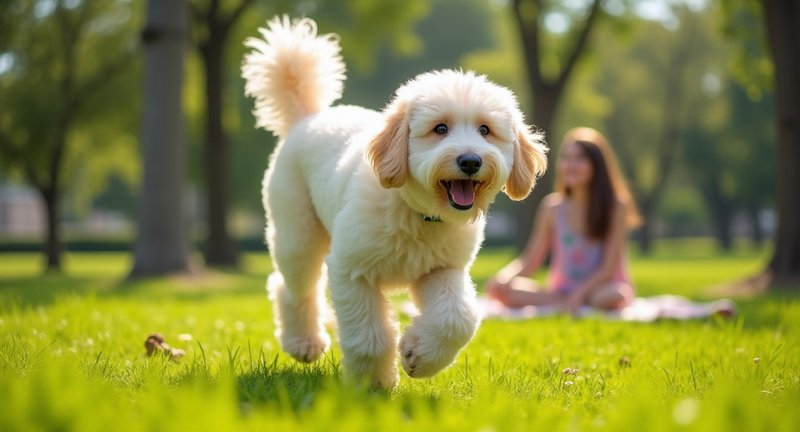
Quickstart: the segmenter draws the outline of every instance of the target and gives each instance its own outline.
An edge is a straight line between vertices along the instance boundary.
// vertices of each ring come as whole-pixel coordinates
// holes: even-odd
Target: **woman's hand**
[[[567,297],[563,303],[563,307],[566,312],[574,316],[576,316],[580,308],[584,304],[586,297],[586,295],[582,289],[578,289]]]
[[[486,292],[489,297],[496,299],[502,302],[503,300],[511,290],[510,282],[504,282],[500,280],[497,276],[496,276],[489,279],[486,284]]]

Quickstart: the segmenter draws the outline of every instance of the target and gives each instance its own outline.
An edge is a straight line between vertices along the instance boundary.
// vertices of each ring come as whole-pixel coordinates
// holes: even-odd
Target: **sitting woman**
[[[568,312],[574,313],[582,304],[605,310],[619,309],[631,303],[635,295],[628,269],[626,244],[629,229],[640,224],[641,218],[612,152],[604,137],[598,131],[588,128],[575,128],[566,135],[557,160],[556,192],[547,196],[540,205],[532,234],[522,255],[501,269],[487,284],[487,295],[510,307],[560,305]],[[549,253],[551,257],[548,286],[542,289],[531,277],[542,265]]]

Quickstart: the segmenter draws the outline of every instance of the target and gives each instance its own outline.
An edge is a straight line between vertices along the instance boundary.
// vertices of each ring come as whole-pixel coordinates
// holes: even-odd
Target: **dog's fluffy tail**
[[[244,58],[241,75],[246,79],[245,93],[255,98],[255,115],[258,127],[263,127],[284,139],[295,123],[307,116],[328,107],[342,95],[345,69],[337,36],[332,34],[318,35],[316,23],[310,19],[291,20],[288,16],[272,18],[265,27],[259,28],[262,38],[248,38],[244,44],[252,50]]]

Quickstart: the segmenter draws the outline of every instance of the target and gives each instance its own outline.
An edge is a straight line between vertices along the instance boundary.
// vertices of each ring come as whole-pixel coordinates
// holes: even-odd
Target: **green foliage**
[[[5,406],[0,412],[0,430],[171,429],[368,430],[401,428],[447,430],[798,430],[800,417],[791,407],[800,403],[800,305],[796,298],[770,297],[740,302],[741,316],[732,321],[666,322],[643,324],[555,318],[521,322],[488,321],[450,369],[430,380],[413,380],[404,376],[397,390],[375,394],[343,382],[338,348],[317,365],[298,365],[282,354],[273,335],[270,307],[262,287],[270,265],[266,255],[246,255],[242,273],[213,273],[201,278],[120,282],[128,266],[128,255],[71,254],[66,258],[66,276],[37,276],[37,256],[17,253],[0,259],[0,394]],[[654,258],[633,257],[633,272],[644,295],[672,292],[696,294],[701,286],[743,276],[759,267],[763,255],[742,250],[725,257],[710,255],[710,243],[661,243]],[[153,330],[162,332],[169,343],[188,352],[180,363],[143,356],[143,338]],[[511,256],[510,250],[484,251],[472,272],[482,282]],[[578,369],[577,375],[564,374],[565,367]]]
[[[8,21],[0,32],[0,54],[10,61],[8,69],[0,73],[0,98],[4,107],[0,113],[0,165],[25,175],[29,181],[43,189],[57,183],[57,189],[67,189],[72,192],[74,210],[85,209],[93,196],[104,189],[107,176],[112,172],[131,183],[138,177],[138,156],[134,137],[138,116],[138,94],[130,84],[138,75],[138,63],[133,55],[139,22],[138,9],[121,0],[104,2],[26,1],[4,2],[3,19]],[[53,161],[63,139],[67,143],[63,159],[53,179]]]
[[[775,136],[771,121],[774,117],[774,106],[772,93],[767,93],[757,102],[752,101],[746,93],[746,90],[733,81],[725,90],[723,97],[727,107],[723,121],[708,125],[692,133],[686,140],[686,161],[696,179],[703,185],[709,182],[719,182],[724,198],[737,205],[762,207],[772,202],[775,191]]]
[[[522,54],[522,49],[516,24],[507,6],[502,6],[491,2],[486,10],[486,18],[493,36],[492,46],[466,53],[461,59],[460,63],[466,68],[488,75],[492,80],[513,90],[520,101],[522,107],[530,107],[529,92],[527,82],[525,78],[526,68]],[[530,120],[535,124],[535,119]]]
[[[554,149],[566,130],[578,125],[593,126],[607,133],[636,189],[647,194],[658,181],[661,157],[655,145],[665,127],[682,130],[673,147],[683,153],[666,188],[665,201],[655,211],[679,231],[704,225],[710,213],[704,209],[699,176],[712,173],[736,208],[752,204],[769,207],[774,189],[774,141],[770,59],[766,50],[760,6],[757,0],[694,2],[685,11],[681,2],[670,3],[681,22],[677,29],[635,15],[637,1],[603,2],[604,11],[568,86],[555,126],[546,132]],[[63,52],[56,11],[64,12],[68,25],[85,29],[78,45],[77,83],[89,83],[117,54],[133,55],[122,72],[99,82],[75,110],[75,122],[60,178],[69,197],[66,207],[70,216],[82,214],[92,204],[124,210],[132,217],[140,165],[137,147],[141,82],[138,46],[144,3],[125,0],[95,1],[16,0],[0,2],[0,66],[13,57],[10,70],[0,69],[0,136],[14,137],[14,155],[0,151],[2,178],[25,176],[21,159],[30,162],[40,183],[48,181],[45,169],[59,115],[65,111],[58,83],[63,76]],[[532,112],[518,30],[511,11],[511,2],[476,0],[395,1],[349,0],[253,2],[232,28],[224,62],[223,120],[231,150],[231,188],[233,210],[261,215],[260,180],[275,141],[268,133],[253,128],[252,102],[243,96],[239,67],[244,50],[241,42],[276,13],[311,17],[319,22],[320,32],[340,34],[349,77],[342,102],[380,109],[401,83],[419,73],[435,69],[460,66],[480,72],[516,92],[526,113]],[[564,29],[582,22],[587,2],[542,1],[547,13],[537,17],[543,28],[544,71],[550,76],[558,72],[573,35]],[[184,100],[190,144],[191,182],[202,178],[201,147],[204,126],[203,73],[196,49],[188,50]],[[677,50],[691,59],[670,91],[668,83]],[[36,17],[36,9],[55,4],[73,5]],[[679,103],[665,108],[664,100],[668,93],[680,93]],[[227,16],[240,1],[221,1],[222,14]],[[520,207],[501,197],[497,207],[514,212]],[[203,37],[204,29],[194,26],[193,41]],[[191,0],[200,9],[207,8],[210,0]],[[526,1],[526,13],[533,14],[536,2]]]
[[[673,181],[668,184],[658,208],[658,217],[670,222],[672,235],[687,236],[698,235],[704,226],[700,223],[709,220],[708,210],[704,199],[691,175],[685,167],[680,167],[676,171]]]
[[[420,73],[436,69],[458,67],[460,58],[470,51],[491,45],[492,34],[486,16],[487,4],[455,0],[417,1],[405,2],[390,0],[381,2],[365,1],[344,2],[332,1],[313,2],[313,8],[308,10],[286,11],[294,16],[304,13],[318,21],[321,33],[338,33],[343,46],[342,53],[348,66],[348,78],[341,103],[362,105],[374,109],[381,109],[390,99],[400,84]],[[231,37],[232,44],[227,64],[229,68],[226,93],[229,97],[225,125],[231,134],[233,175],[232,190],[235,206],[240,209],[261,213],[260,181],[275,140],[270,134],[253,128],[252,101],[243,95],[243,83],[237,71],[244,51],[240,44],[244,39],[256,34],[255,30],[277,11],[253,9],[244,14]],[[442,31],[441,22],[457,22],[471,31]],[[202,112],[198,109],[191,115],[195,137],[201,129]],[[396,44],[409,44],[414,50],[401,49]],[[200,94],[191,97],[202,107]],[[201,87],[193,86],[194,91]]]
[[[774,69],[767,45],[767,39],[761,2],[757,0],[736,0],[721,2],[721,8],[724,18],[721,28],[724,35],[735,42],[738,48],[730,61],[730,68],[734,77],[746,90],[749,97],[755,101],[760,100],[765,92],[771,90],[774,85]]]
[[[599,93],[613,95],[614,106],[604,122],[609,138],[617,150],[622,164],[633,183],[633,189],[642,197],[653,191],[664,173],[661,164],[665,162],[665,151],[678,151],[688,124],[714,108],[715,97],[707,97],[701,86],[704,74],[715,74],[714,67],[725,54],[725,47],[713,41],[713,30],[709,28],[709,21],[685,10],[681,15],[680,29],[672,31],[657,22],[639,22],[628,41],[616,42],[624,45],[608,49],[598,48],[598,60],[602,67],[596,76],[596,88]],[[613,39],[604,39],[599,44],[614,43]],[[614,38],[607,34],[598,38]]]
[[[420,0],[400,1],[349,0],[343,3],[339,1],[318,1],[318,9],[314,12],[314,16],[319,16],[321,27],[330,26],[340,35],[344,54],[355,69],[364,72],[374,68],[373,55],[386,41],[395,53],[406,56],[420,52],[423,42],[412,32],[413,24],[429,13],[429,2]]]

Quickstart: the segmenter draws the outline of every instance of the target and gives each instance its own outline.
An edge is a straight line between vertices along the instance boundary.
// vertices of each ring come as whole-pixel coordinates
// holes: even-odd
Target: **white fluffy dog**
[[[345,69],[335,35],[317,36],[316,25],[311,19],[294,20],[274,18],[260,32],[264,39],[249,38],[245,44],[253,50],[246,55],[242,69],[248,95],[254,96],[256,122],[281,138],[263,180],[263,196],[267,219],[267,240],[276,270],[268,279],[268,290],[274,304],[277,335],[285,351],[302,362],[316,361],[329,347],[330,339],[324,328],[325,286],[329,284],[346,373],[380,387],[394,386],[399,378],[395,364],[398,347],[403,367],[410,377],[430,377],[452,363],[459,350],[472,338],[479,324],[474,288],[468,272],[482,241],[487,208],[501,189],[515,201],[526,197],[546,165],[544,139],[525,124],[514,94],[474,73],[445,70],[422,74],[402,86],[382,113],[354,106],[330,106],[342,94]],[[398,287],[409,288],[420,313],[398,341],[398,326],[383,291]]]

